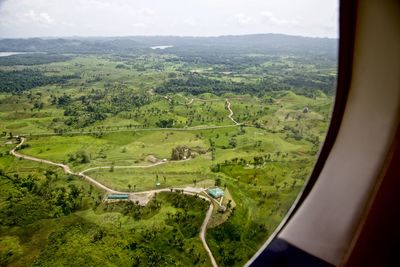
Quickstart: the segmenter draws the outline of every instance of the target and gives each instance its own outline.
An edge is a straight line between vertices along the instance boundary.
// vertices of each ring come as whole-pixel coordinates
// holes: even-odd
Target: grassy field
[[[103,204],[99,201],[103,196],[103,192],[99,191],[78,177],[64,175],[60,169],[31,161],[17,159],[5,153],[15,144],[2,144],[0,148],[3,155],[0,159],[0,168],[3,172],[0,176],[0,185],[2,189],[2,195],[0,199],[0,259],[2,265],[13,266],[53,266],[66,265],[75,266],[79,265],[92,266],[102,264],[108,266],[128,266],[133,258],[145,266],[147,261],[146,257],[156,257],[156,262],[162,264],[184,266],[190,265],[209,266],[209,262],[202,245],[196,234],[202,221],[207,204],[192,198],[179,200],[193,205],[193,209],[183,206],[170,194],[160,194],[147,208],[127,207],[117,203]],[[81,205],[72,213],[64,215],[52,215],[52,208],[47,205],[46,196],[42,194],[43,187],[48,188],[52,192],[56,192],[62,188],[69,188],[73,185],[79,189],[81,195],[80,200]],[[175,215],[184,211],[190,214],[192,229],[181,228],[180,224],[175,221]],[[28,177],[33,177],[35,186],[31,189],[18,181],[27,181]],[[53,173],[49,179],[47,175],[49,170]],[[168,253],[159,253],[159,251],[168,251]],[[55,195],[54,202],[59,196]],[[109,244],[114,244],[111,248]],[[126,239],[129,234],[130,238]]]
[[[187,186],[208,187],[217,185],[225,189],[226,197],[222,204],[229,206],[227,213],[219,213],[216,205],[207,233],[207,242],[220,266],[241,266],[249,259],[280,223],[307,179],[326,131],[329,120],[332,97],[316,90],[311,94],[297,94],[290,90],[272,90],[261,94],[224,92],[210,92],[195,94],[187,92],[157,94],[154,90],[173,77],[177,79],[201,74],[213,81],[232,83],[255,84],[263,78],[263,71],[275,72],[284,67],[288,70],[299,67],[293,58],[277,58],[272,65],[268,60],[256,67],[249,66],[239,71],[217,71],[222,65],[196,64],[179,61],[175,55],[149,53],[144,55],[78,55],[67,61],[27,67],[37,69],[48,75],[80,75],[66,83],[41,86],[16,94],[1,92],[0,98],[0,170],[2,195],[0,199],[0,265],[17,266],[59,266],[63,265],[84,266],[193,266],[210,266],[210,261],[198,237],[198,233],[208,205],[198,198],[169,193],[159,194],[147,207],[140,207],[132,203],[101,203],[104,193],[80,178],[62,173],[62,169],[10,156],[9,152],[16,144],[16,135],[23,135],[27,140],[19,153],[66,164],[75,172],[87,170],[86,174],[112,189],[137,192],[151,189]],[[183,148],[191,152],[186,160],[174,159],[174,149]],[[227,100],[231,103],[233,118],[242,125],[235,125],[228,117]],[[304,63],[304,71],[312,73],[319,70]],[[0,70],[18,69],[22,67],[0,67]]]
[[[91,158],[90,163],[72,165],[74,169],[81,170],[91,167],[115,165],[115,168],[96,169],[86,173],[110,188],[125,191],[139,191],[180,186],[210,186],[217,180],[228,188],[236,205],[235,210],[226,223],[213,225],[207,236],[211,248],[216,254],[219,261],[227,265],[231,262],[223,257],[218,258],[220,247],[227,247],[244,259],[248,259],[281,221],[300,190],[311,169],[314,159],[313,145],[307,140],[297,140],[287,137],[286,133],[274,132],[268,130],[251,127],[238,127],[234,129],[220,129],[189,131],[174,131],[170,130],[138,131],[130,133],[118,133],[106,134],[101,137],[85,136],[69,136],[35,137],[28,141],[29,147],[21,151],[26,154],[67,163],[68,154],[73,154],[81,150],[87,151]],[[187,161],[170,161],[171,149],[180,145],[191,147],[201,147],[210,152]],[[166,158],[169,162],[158,166],[142,168],[137,166],[148,166],[152,164],[145,159],[151,154],[160,159]],[[242,237],[237,240],[229,236],[220,241],[219,231],[226,232],[228,224]],[[254,165],[254,157],[267,156],[268,160],[259,165]],[[210,150],[210,139],[214,144],[215,148],[213,160]],[[303,124],[313,123],[317,118],[300,120]],[[229,140],[236,138],[236,147],[229,147]],[[110,220],[119,221],[119,214],[110,215]],[[218,222],[219,213],[215,212],[212,219]],[[235,248],[245,245],[245,249],[239,253]],[[212,171],[212,166],[220,165],[218,172]],[[119,166],[136,166],[139,168],[119,168]],[[237,159],[245,160],[245,164],[237,164]],[[256,233],[251,231],[258,226],[260,230]],[[312,128],[311,133],[316,133],[320,130]],[[107,158],[100,158],[100,154],[106,154]],[[291,123],[288,119],[287,126]],[[68,145],[68,150],[63,148]]]
[[[204,165],[204,159],[197,159],[191,160],[190,164],[187,162],[172,162],[169,166],[161,165],[149,168],[138,168],[122,169],[116,168],[111,172],[109,168],[105,169],[99,169],[87,172],[86,174],[92,177],[109,187],[118,190],[125,191],[129,190],[128,184],[137,191],[142,191],[161,188],[168,188],[188,185],[189,186],[202,186],[205,184],[210,185],[207,181],[215,179],[216,175],[206,171],[201,171],[202,168],[198,165]],[[155,184],[160,183],[160,186]]]

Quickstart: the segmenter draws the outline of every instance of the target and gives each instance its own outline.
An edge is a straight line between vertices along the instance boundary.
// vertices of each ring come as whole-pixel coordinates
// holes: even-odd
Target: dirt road
[[[234,123],[236,124],[234,125],[240,125],[240,123],[239,123],[234,119],[233,118],[234,113],[232,109],[231,108],[231,104],[229,100],[227,99],[225,99],[225,100],[227,104],[227,109],[229,110],[230,114],[229,113],[228,118]]]
[[[22,146],[26,139],[22,136],[19,144],[13,148],[10,152],[15,157],[33,161],[50,165],[62,168],[65,173],[79,176],[83,178],[92,184],[105,191],[108,193],[119,194],[129,194],[129,199],[132,201],[137,202],[141,205],[145,205],[153,198],[156,193],[163,192],[167,192],[171,190],[167,188],[151,190],[139,192],[123,192],[114,190],[102,184],[91,177],[83,173],[97,168],[110,168],[110,166],[97,167],[88,169],[84,171],[77,173],[73,172],[67,165],[60,163],[53,162],[48,160],[41,159],[16,152],[17,149]],[[217,264],[213,256],[211,251],[208,246],[205,238],[207,226],[211,217],[213,209],[212,199],[203,195],[197,195],[205,190],[203,188],[195,187],[186,187],[184,188],[173,188],[173,190],[183,190],[183,193],[189,195],[196,195],[210,202],[210,205],[203,222],[201,228],[199,236],[202,242],[204,247],[208,254],[211,262],[214,267],[217,267]],[[138,167],[147,168],[158,165],[163,164],[168,162],[160,162],[152,165],[144,166],[117,166],[121,168],[124,167]]]

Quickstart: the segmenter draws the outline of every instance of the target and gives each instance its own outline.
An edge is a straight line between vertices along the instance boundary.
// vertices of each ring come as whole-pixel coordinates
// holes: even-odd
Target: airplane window
[[[162,1],[94,0],[20,1],[0,0],[0,266],[243,266],[257,251],[280,224],[307,181],[328,128],[336,88],[338,36],[338,1],[298,1],[224,0]]]

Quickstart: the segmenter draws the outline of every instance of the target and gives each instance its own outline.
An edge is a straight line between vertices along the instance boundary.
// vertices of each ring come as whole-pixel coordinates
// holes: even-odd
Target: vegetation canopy
[[[310,172],[327,129],[336,80],[336,40],[267,34],[263,35],[209,37],[155,37],[32,39],[0,39],[0,52],[22,52],[0,58],[0,209],[0,266],[212,266],[211,257],[221,266],[243,266],[260,247],[281,221],[297,196]],[[220,192],[212,197],[209,190],[216,187]],[[160,45],[164,49],[152,49]]]

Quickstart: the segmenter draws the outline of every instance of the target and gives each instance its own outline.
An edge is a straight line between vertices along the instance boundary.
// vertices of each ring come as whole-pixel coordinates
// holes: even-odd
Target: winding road
[[[234,113],[233,110],[231,108],[231,103],[227,97],[225,100],[226,104],[226,108],[230,111],[229,112],[228,118],[237,126],[238,126],[241,124],[234,119],[233,118]],[[179,96],[183,98],[187,101],[186,105],[190,105],[194,102],[195,98],[191,98],[189,101],[189,98],[181,94],[176,94]],[[197,101],[204,102],[208,102],[219,101],[222,99],[210,99],[206,100],[200,99],[196,99],[196,102]],[[170,100],[170,98],[166,96],[163,97]],[[234,98],[237,99],[243,99],[241,98]]]
[[[146,205],[155,194],[161,192],[168,192],[172,190],[167,188],[136,192],[123,192],[114,190],[102,184],[91,177],[85,174],[85,172],[96,169],[103,168],[110,168],[111,166],[96,167],[87,169],[78,173],[73,172],[68,165],[63,164],[50,161],[26,155],[16,152],[17,149],[23,145],[26,140],[24,137],[20,137],[20,143],[15,146],[10,152],[10,154],[18,158],[29,160],[54,166],[62,168],[65,173],[82,177],[90,183],[107,192],[107,193],[120,194],[128,194],[131,201],[137,202],[141,205]],[[208,254],[213,267],[217,267],[218,266],[212,253],[208,246],[205,238],[207,227],[213,211],[213,203],[212,199],[206,196],[202,195],[198,195],[205,190],[203,188],[193,187],[186,187],[184,188],[173,188],[173,190],[182,190],[183,193],[189,195],[197,195],[202,198],[206,200],[210,203],[209,208],[203,221],[199,235],[204,247]],[[151,165],[141,166],[114,166],[114,168],[147,168],[152,167],[158,165],[168,163],[166,162],[159,162]]]
[[[234,123],[236,124],[234,125],[240,125],[240,123],[239,123],[234,119],[233,118],[234,113],[232,109],[231,108],[231,104],[229,100],[227,99],[225,99],[225,100],[227,104],[227,109],[229,110],[230,114],[229,113],[228,118]]]
[[[212,215],[213,209],[213,205],[211,202],[205,218],[201,227],[200,233],[199,236],[202,242],[204,247],[208,254],[210,259],[213,266],[213,267],[217,267],[218,266],[216,261],[213,255],[206,242],[206,238],[205,237],[206,235],[207,225]]]
[[[118,194],[128,194],[130,200],[140,204],[141,205],[146,205],[153,198],[156,193],[163,192],[168,192],[172,189],[165,188],[138,192],[127,192],[117,191],[99,182],[85,173],[92,170],[99,169],[107,169],[112,166],[103,166],[89,168],[78,173],[73,172],[68,165],[21,154],[15,151],[27,140],[23,137],[21,137],[20,143],[9,152],[15,157],[33,161],[50,165],[62,168],[65,173],[72,175],[80,176],[88,182],[109,193]],[[205,249],[208,254],[213,267],[218,267],[217,263],[206,241],[206,236],[207,226],[212,215],[214,206],[213,203],[213,199],[207,196],[199,195],[205,189],[196,187],[186,187],[184,188],[173,188],[173,190],[182,190],[183,193],[189,195],[196,195],[208,201],[210,204],[200,230],[199,237]],[[234,113],[231,107],[231,102],[226,98],[226,107],[229,112],[228,118],[236,125],[216,126],[181,128],[169,128],[169,130],[188,130],[211,129],[233,127],[241,125],[233,117]],[[136,166],[113,166],[115,168],[148,168],[163,164],[170,163],[172,162],[158,162],[150,165]],[[128,132],[142,130],[166,130],[163,128],[160,129],[156,128],[149,128],[147,129],[119,130],[115,131],[102,131],[105,132]],[[66,134],[90,134],[93,132],[70,132]],[[194,98],[190,99],[183,97],[188,101],[185,105],[190,105],[194,102]],[[214,101],[218,101],[217,99],[207,100],[195,99],[202,102]],[[56,133],[44,133],[36,135],[56,135]],[[164,96],[167,101],[171,102],[173,100],[170,97]],[[155,94],[153,90],[148,92],[152,95]],[[215,201],[219,206],[221,204]]]
[[[231,103],[230,103],[229,99],[225,99],[226,104],[227,104],[226,108],[228,109],[229,113],[227,117],[235,124],[233,125],[228,125],[206,126],[198,126],[179,128],[141,128],[127,129],[129,128],[124,129],[110,130],[104,129],[100,130],[96,129],[83,131],[75,131],[65,132],[61,134],[60,133],[50,132],[26,133],[16,133],[22,136],[45,136],[68,135],[80,135],[100,133],[115,133],[126,132],[149,131],[164,131],[168,130],[175,131],[185,131],[208,130],[226,128],[230,128],[242,125],[233,118],[234,113],[231,107]],[[191,105],[195,100],[202,102],[219,101],[222,99],[212,99],[208,100],[198,99],[193,99],[195,98],[190,99],[182,95],[180,95],[190,102],[185,105]],[[172,100],[169,96],[164,98],[169,101]],[[55,163],[48,163],[48,164],[60,166],[59,164]],[[240,98],[233,98],[236,99],[242,99]],[[121,127],[127,127],[125,126],[118,126]],[[45,161],[42,162],[46,163]]]

